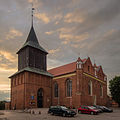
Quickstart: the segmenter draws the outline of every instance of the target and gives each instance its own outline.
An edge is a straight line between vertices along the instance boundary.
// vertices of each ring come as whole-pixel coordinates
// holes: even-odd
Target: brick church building
[[[68,107],[78,107],[81,105],[91,105],[95,104],[102,105],[106,105],[107,101],[107,79],[102,69],[102,66],[97,66],[95,63],[93,66],[89,57],[86,59],[81,59],[80,57],[75,61],[71,63],[52,69],[47,71],[47,51],[41,47],[36,36],[33,25],[32,26],[26,41],[20,50],[17,52],[18,56],[18,72],[17,72],[11,76],[10,75],[11,83],[11,109],[39,108],[46,107],[48,107],[52,105],[64,105]]]

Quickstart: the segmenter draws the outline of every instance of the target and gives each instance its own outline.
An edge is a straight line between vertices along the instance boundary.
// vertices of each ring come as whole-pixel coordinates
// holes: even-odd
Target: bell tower
[[[40,46],[36,35],[34,29],[34,27],[32,26],[29,34],[27,39],[25,43],[19,51],[17,52],[18,56],[18,71],[23,69],[27,67],[36,68],[40,70],[46,71],[47,70],[46,61],[46,55],[48,54],[46,50],[45,50]]]
[[[38,41],[33,25],[33,12],[34,8],[32,8],[32,23],[30,31],[26,41],[19,51],[17,52],[18,56],[18,70],[16,73],[9,77],[11,80],[11,108],[14,109],[37,108],[38,107],[49,107],[51,104],[51,89],[52,78],[53,76],[47,70],[47,51],[41,47]]]
[[[20,50],[17,52],[18,56],[18,71],[23,69],[27,67],[36,68],[40,70],[46,71],[47,70],[46,59],[46,55],[48,54],[46,50],[41,47],[38,41],[33,25],[33,14],[34,8],[32,8],[32,12],[31,19],[32,19],[31,24],[31,28],[28,36],[26,41]]]

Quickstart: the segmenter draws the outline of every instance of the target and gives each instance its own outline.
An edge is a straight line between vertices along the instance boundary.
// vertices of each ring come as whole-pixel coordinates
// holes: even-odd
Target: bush
[[[0,110],[4,110],[5,109],[5,105],[6,101],[0,101]]]

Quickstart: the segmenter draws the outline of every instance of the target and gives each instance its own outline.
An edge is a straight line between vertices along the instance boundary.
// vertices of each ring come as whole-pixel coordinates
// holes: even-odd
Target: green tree
[[[111,93],[112,98],[117,104],[118,102],[119,108],[120,106],[120,76],[116,76],[116,77],[111,80],[110,80],[109,84],[109,88]]]
[[[5,109],[5,105],[6,101],[0,101],[0,110],[4,110]]]

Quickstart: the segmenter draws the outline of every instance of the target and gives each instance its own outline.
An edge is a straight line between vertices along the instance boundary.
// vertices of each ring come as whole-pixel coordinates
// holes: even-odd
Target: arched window
[[[92,83],[91,79],[88,83],[88,94],[91,95],[92,95]]]
[[[95,67],[95,76],[97,79],[97,69]]]
[[[82,67],[82,62],[80,61],[78,62],[77,63],[77,69],[81,69]]]
[[[90,70],[90,66],[88,66],[88,73]]]
[[[67,78],[66,85],[66,95],[67,97],[71,97],[72,95],[72,80],[68,79]]]
[[[100,85],[100,96],[103,97],[103,87],[104,86]]]
[[[58,97],[58,86],[57,81],[54,85],[54,97]]]

